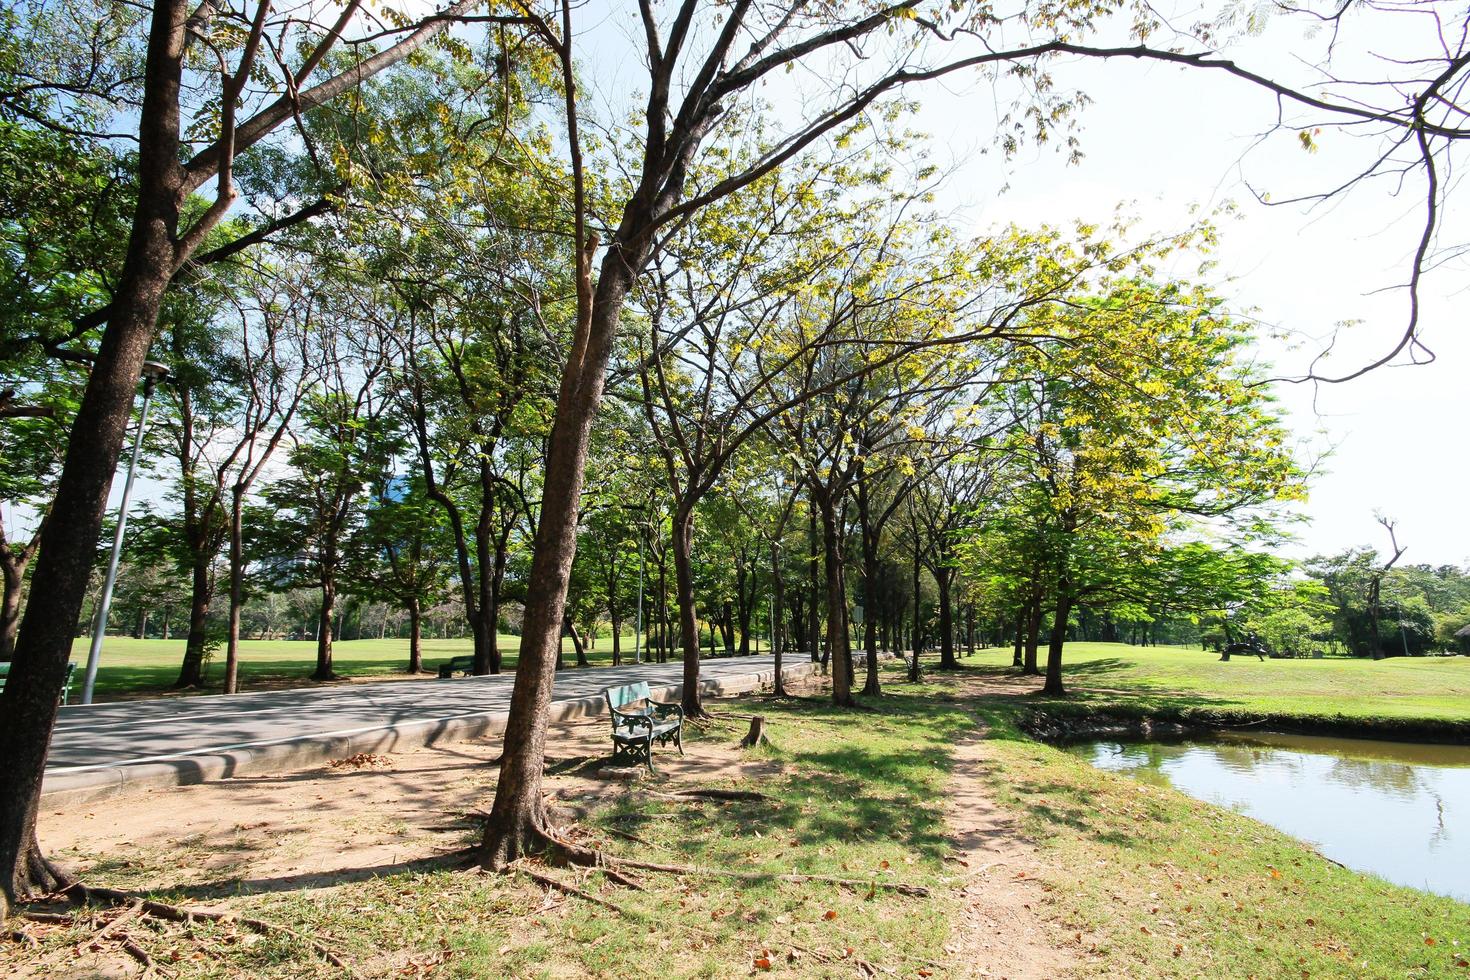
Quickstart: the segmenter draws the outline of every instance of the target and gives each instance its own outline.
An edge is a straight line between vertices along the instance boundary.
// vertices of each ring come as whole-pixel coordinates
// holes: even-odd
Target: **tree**
[[[25,65],[7,61],[3,89],[27,94],[3,99],[4,108],[50,129],[85,136],[73,108],[91,108],[113,96],[123,99],[123,118],[136,121],[135,196],[126,250],[108,302],[75,319],[67,340],[105,325],[74,420],[49,519],[41,535],[33,583],[3,700],[9,722],[0,738],[0,751],[9,761],[0,783],[0,891],[6,907],[20,895],[55,887],[63,877],[41,854],[34,832],[41,779],[70,651],[71,630],[82,605],[104,507],[134,400],[140,369],[151,345],[166,290],[191,261],[203,261],[198,248],[236,201],[235,161],[280,128],[420,49],[475,4],[469,0],[401,30],[388,31],[389,44],[330,75],[320,72],[334,48],[347,39],[360,8],[350,3],[328,29],[291,10],[273,19],[268,2],[243,12],[206,4],[191,18],[186,0],[158,0],[147,17],[143,72],[129,76],[112,60],[123,45],[114,38],[89,46],[80,38],[81,59],[49,58]],[[234,252],[322,209],[321,199],[271,218],[221,250]],[[208,37],[216,65],[185,78],[191,38]],[[13,74],[59,63],[81,79],[55,75],[12,87]],[[190,224],[185,210],[191,195],[213,181],[215,196]],[[203,144],[191,144],[183,120],[197,109],[205,120]],[[111,7],[95,24],[130,26],[144,19],[130,8],[115,22]],[[108,84],[120,74],[130,80],[114,92],[91,89],[94,78]],[[29,22],[46,31],[50,10],[39,10]],[[263,49],[272,53],[278,74],[260,60]],[[37,339],[49,352],[58,349],[57,337]]]
[[[386,399],[379,389],[384,370],[383,351],[370,335],[364,347],[350,339],[347,324],[334,329],[329,325],[315,353],[322,365],[323,387],[301,409],[305,438],[296,437],[288,459],[294,474],[271,484],[264,495],[277,509],[274,531],[278,567],[287,581],[314,584],[319,591],[316,666],[311,679],[323,681],[337,679],[331,661],[340,577],[346,565],[348,543],[363,518],[363,491],[374,482],[381,484],[397,448],[385,412]]]
[[[422,623],[425,611],[438,604],[447,593],[453,546],[440,508],[426,496],[421,480],[380,473],[364,520],[346,547],[345,576],[359,594],[394,604],[408,615],[410,645],[407,671],[413,675],[422,671]]]

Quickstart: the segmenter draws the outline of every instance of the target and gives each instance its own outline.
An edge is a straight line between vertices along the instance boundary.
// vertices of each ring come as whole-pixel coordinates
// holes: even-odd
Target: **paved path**
[[[189,783],[230,776],[247,768],[288,767],[364,752],[375,752],[502,732],[510,698],[513,674],[438,680],[368,683],[324,688],[149,700],[62,707],[52,745],[43,793],[49,801],[95,799],[128,787]],[[658,697],[673,698],[681,688],[681,663],[563,670],[554,684],[552,719],[562,721],[595,715],[603,711],[602,689],[645,679]],[[701,666],[701,687],[712,694],[755,689],[773,678],[773,656],[708,659]],[[810,671],[810,661],[803,655],[788,655],[783,666],[788,674]]]

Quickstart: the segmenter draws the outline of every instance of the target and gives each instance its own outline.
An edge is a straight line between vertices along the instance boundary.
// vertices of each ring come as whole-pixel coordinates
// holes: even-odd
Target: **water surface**
[[[1434,745],[1277,734],[1228,735],[1217,740],[1164,743],[1083,742],[1068,748],[1097,767],[1172,786],[1194,797],[1235,809],[1315,845],[1323,854],[1354,869],[1377,874],[1390,881],[1470,901],[1470,747]]]

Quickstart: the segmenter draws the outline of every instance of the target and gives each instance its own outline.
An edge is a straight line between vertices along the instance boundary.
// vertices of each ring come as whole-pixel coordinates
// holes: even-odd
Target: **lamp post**
[[[638,542],[639,553],[638,570],[638,590],[636,611],[634,665],[641,665],[641,642],[643,626],[642,620],[643,612],[643,590],[644,562],[643,557],[644,533],[647,529],[646,510],[643,505],[624,505],[625,509],[638,514],[640,518]]]
[[[169,369],[161,363],[148,361],[143,364],[143,401],[127,477],[120,504],[112,551],[97,610],[84,678],[81,704],[92,704],[96,675],[124,539],[132,491],[152,394],[157,383],[169,376]]]

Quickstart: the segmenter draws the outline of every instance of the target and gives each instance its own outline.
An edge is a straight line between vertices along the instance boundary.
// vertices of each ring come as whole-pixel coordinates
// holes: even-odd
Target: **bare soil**
[[[218,909],[227,897],[281,891],[305,892],[435,864],[478,839],[476,812],[489,810],[497,771],[498,739],[480,739],[377,756],[360,756],[306,769],[244,776],[195,786],[160,788],[71,810],[42,811],[40,831],[44,849],[71,871],[119,887],[169,890],[181,904]],[[949,807],[958,882],[966,911],[947,950],[955,960],[975,964],[972,976],[1022,980],[1059,977],[1076,962],[1071,937],[1048,919],[1047,871],[1032,844],[1022,838],[987,790],[987,749],[982,730],[957,744]],[[546,790],[574,818],[619,795],[630,778],[664,790],[748,782],[756,786],[782,764],[743,753],[734,738],[700,741],[698,752],[682,757],[671,747],[655,751],[655,776],[598,766],[609,750],[605,719],[557,726],[549,736]],[[132,976],[139,968],[109,943],[83,944],[66,963],[49,963],[43,975],[75,977]],[[969,694],[1018,693],[1005,681],[970,680],[962,694]],[[712,700],[709,708],[742,725],[749,702]],[[813,678],[791,693],[818,694],[820,681]]]
[[[1011,815],[997,805],[989,789],[985,773],[989,755],[983,728],[979,728],[956,744],[948,796],[948,818],[962,876],[960,888],[965,907],[964,919],[957,924],[953,942],[960,959],[976,964],[973,976],[1012,980],[1049,980],[1066,974],[1077,963],[1075,937],[1067,935],[1045,911],[1051,903],[1046,877],[1050,873],[1033,843],[1021,835]],[[964,695],[1014,694],[1024,687],[1005,677],[994,681],[968,678],[963,687]]]

